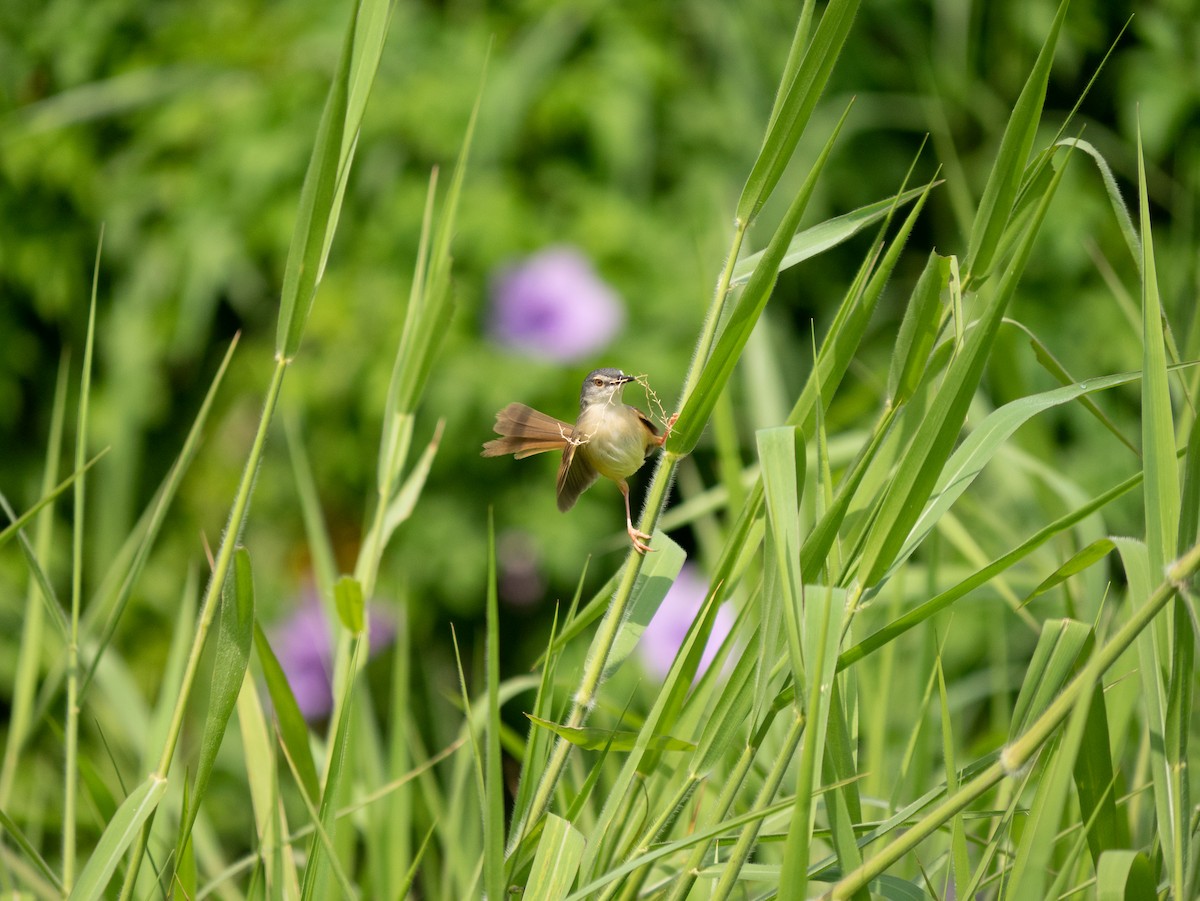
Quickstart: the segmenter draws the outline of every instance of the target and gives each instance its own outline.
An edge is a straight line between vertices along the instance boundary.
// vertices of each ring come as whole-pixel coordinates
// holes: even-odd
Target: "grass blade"
[[[502,780],[500,736],[501,725],[499,692],[500,684],[499,622],[494,524],[492,514],[489,509],[488,526],[488,559],[486,617],[486,727],[484,805],[484,884],[488,898],[501,899],[504,895],[505,858],[504,813],[504,785]]]
[[[783,258],[815,188],[819,177],[849,112],[847,108],[818,157],[803,184],[791,203],[729,317],[691,392],[686,398],[678,419],[665,446],[670,454],[685,455],[693,449],[715,406],[717,398],[724,389],[759,318],[774,288]]]
[[[189,838],[201,803],[205,796],[215,760],[243,683],[248,664],[254,623],[254,587],[249,555],[245,548],[237,548],[233,576],[226,584],[218,617],[218,629],[209,705],[195,774],[176,845],[176,858],[180,857]]]
[[[822,93],[847,36],[859,5],[858,0],[831,0],[825,10],[801,61],[784,94],[782,102],[776,101],[776,108],[761,149],[748,177],[737,206],[736,217],[740,223],[751,223],[773,191],[792,157],[796,146]],[[797,28],[807,28],[802,17]]]
[[[1057,40],[1070,0],[1061,0],[1057,13],[1028,78],[1014,106],[1003,136],[972,226],[965,266],[970,280],[980,281],[991,271],[1002,236],[1006,230],[1040,119]]]
[[[151,816],[167,790],[167,779],[153,773],[127,797],[103,832],[98,843],[70,893],[70,901],[97,901],[105,897],[105,891],[123,855]]]
[[[532,876],[523,895],[529,901],[558,901],[568,894],[576,876],[586,843],[583,835],[566,820],[553,814],[548,814],[543,829],[531,872]]]

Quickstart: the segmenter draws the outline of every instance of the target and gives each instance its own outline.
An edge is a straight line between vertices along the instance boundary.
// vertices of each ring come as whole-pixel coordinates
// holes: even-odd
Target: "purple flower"
[[[585,358],[607,345],[622,327],[625,314],[622,302],[613,289],[600,279],[589,261],[575,248],[559,246],[544,249],[517,265],[501,271],[494,279],[491,292],[490,336],[500,344],[546,360],[570,362]]]
[[[319,720],[332,712],[333,633],[316,591],[310,587],[304,591],[299,604],[289,617],[270,630],[270,642],[303,716],[310,721]],[[368,636],[369,652],[372,656],[391,643],[395,635],[395,623],[377,604],[369,608]]]
[[[647,670],[660,678],[665,677],[691,626],[707,598],[708,584],[696,567],[686,563],[642,635],[637,650]],[[697,677],[706,671],[733,626],[734,614],[727,604],[718,610],[697,671]]]

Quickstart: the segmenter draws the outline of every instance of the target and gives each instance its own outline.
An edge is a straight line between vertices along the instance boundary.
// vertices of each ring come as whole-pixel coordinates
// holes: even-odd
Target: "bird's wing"
[[[563,451],[563,455],[558,474],[556,489],[558,510],[565,512],[573,507],[579,496],[598,478],[598,473],[587,461],[584,454],[577,453],[578,445],[568,442]]]
[[[647,457],[661,444],[660,433],[658,428],[648,415],[639,409],[631,405],[627,405],[637,416],[639,420],[648,432],[645,452]]]
[[[573,431],[571,425],[520,403],[511,403],[496,414],[495,432],[501,436],[484,444],[482,454],[487,458],[511,453],[518,459],[539,453],[562,449],[569,446]]]

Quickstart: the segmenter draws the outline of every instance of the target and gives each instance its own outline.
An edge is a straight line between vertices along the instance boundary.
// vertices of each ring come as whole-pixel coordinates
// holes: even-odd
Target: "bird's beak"
[[[622,385],[631,382],[636,381],[636,376],[626,375],[623,374],[621,378],[617,382],[617,384]]]

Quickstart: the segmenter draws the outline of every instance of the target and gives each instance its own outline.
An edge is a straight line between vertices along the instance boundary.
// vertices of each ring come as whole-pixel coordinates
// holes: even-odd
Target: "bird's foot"
[[[667,419],[663,434],[658,439],[659,446],[664,446],[671,434],[673,428],[679,417],[680,413],[674,413]]]
[[[635,528],[631,521],[627,521],[627,531],[634,548],[641,554],[655,551],[648,544],[652,536],[641,531]]]

